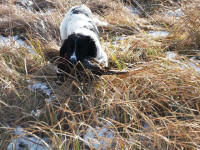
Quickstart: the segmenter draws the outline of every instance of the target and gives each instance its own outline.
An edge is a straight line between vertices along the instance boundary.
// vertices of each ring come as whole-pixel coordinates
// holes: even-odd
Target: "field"
[[[130,150],[200,150],[200,20],[200,7],[199,0],[136,0],[75,0],[0,0],[0,150]],[[119,74],[95,76],[87,69],[84,77],[80,79],[80,73],[68,77],[62,85],[56,84],[56,61],[59,55],[59,50],[62,42],[60,38],[59,26],[66,12],[73,6],[84,4],[91,9],[95,17],[105,23],[99,26],[101,45],[109,56],[109,69],[128,72],[125,74]]]

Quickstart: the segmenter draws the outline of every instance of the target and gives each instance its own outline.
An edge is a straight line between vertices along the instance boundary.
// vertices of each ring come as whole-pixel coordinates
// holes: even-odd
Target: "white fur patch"
[[[74,60],[77,61],[77,56],[76,58],[75,50],[70,58],[70,60]]]
[[[93,26],[93,24],[96,28],[98,30],[93,19],[92,13],[90,9],[84,5],[82,5],[80,6],[76,6],[71,8],[66,14],[62,22],[61,23],[60,28],[61,38],[62,40],[67,39],[67,37],[73,33],[78,29]],[[80,7],[81,10],[85,12],[85,14],[80,14],[82,13],[77,14],[73,13],[72,9],[73,10],[77,8],[78,10],[78,7]],[[84,15],[87,14],[88,16]]]

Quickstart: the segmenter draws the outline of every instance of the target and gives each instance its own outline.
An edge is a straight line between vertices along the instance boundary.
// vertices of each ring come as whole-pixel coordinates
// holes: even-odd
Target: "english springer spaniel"
[[[80,61],[83,64],[87,65],[88,63],[87,59],[94,58],[99,63],[105,65],[103,66],[108,66],[108,59],[106,54],[102,48],[99,39],[99,33],[98,29],[96,25],[96,21],[92,14],[91,10],[87,7],[84,5],[80,5],[82,6],[76,6],[70,9],[66,14],[60,25],[60,32],[63,43],[60,49],[60,57],[65,59],[70,62],[70,63],[75,64]],[[57,74],[61,73],[60,71],[65,69],[66,66],[61,63],[58,65],[58,69]]]

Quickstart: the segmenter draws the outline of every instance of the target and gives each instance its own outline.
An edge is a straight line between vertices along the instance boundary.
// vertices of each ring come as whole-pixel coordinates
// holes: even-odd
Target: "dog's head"
[[[97,53],[97,49],[96,45],[94,41],[90,36],[86,36],[81,34],[73,34],[69,36],[68,39],[64,40],[63,44],[60,50],[60,57],[66,58],[64,59],[71,61],[69,62],[76,63],[78,61],[82,61],[90,57],[96,57]]]
[[[95,58],[97,54],[97,48],[94,40],[89,36],[88,36],[81,34],[72,34],[65,40],[64,41],[60,50],[60,59],[57,64],[58,70],[57,74],[61,75],[63,74],[59,71],[64,71],[68,73],[70,73],[70,68],[73,68],[73,65],[75,65],[79,62],[81,62],[87,69],[87,67],[89,68],[91,64],[87,61],[91,58]]]

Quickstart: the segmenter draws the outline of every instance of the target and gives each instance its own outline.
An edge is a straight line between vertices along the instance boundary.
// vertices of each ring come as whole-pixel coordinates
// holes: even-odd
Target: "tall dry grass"
[[[106,75],[99,77],[89,75],[81,80],[75,76],[73,80],[69,78],[60,86],[55,83],[56,78],[54,61],[59,51],[59,47],[61,44],[59,32],[59,25],[66,11],[73,5],[84,3],[80,1],[67,1],[61,0],[55,1],[36,1],[30,10],[26,8],[27,6],[16,0],[14,1],[3,1],[0,8],[0,31],[1,35],[7,36],[17,35],[25,40],[27,44],[31,46],[35,53],[30,53],[27,48],[15,46],[15,40],[9,45],[0,48],[0,145],[1,149],[6,149],[9,143],[17,136],[13,134],[14,128],[21,126],[26,130],[28,135],[36,136],[41,139],[45,137],[49,139],[49,145],[55,149],[95,149],[93,144],[87,146],[83,136],[88,132],[88,128],[105,127],[114,134],[113,139],[106,139],[111,144],[105,149],[164,149],[168,150],[177,149],[199,149],[200,145],[200,119],[199,115],[200,111],[200,78],[198,73],[194,70],[188,67],[182,67],[178,64],[166,59],[164,51],[169,50],[179,51],[177,50],[194,49],[199,50],[199,8],[195,7],[191,10],[189,6],[195,5],[196,1],[190,2],[188,6],[181,3],[185,16],[177,20],[165,20],[156,11],[152,14],[147,11],[144,6],[151,8],[149,5],[145,5],[145,1],[138,1],[147,13],[153,17],[154,21],[150,18],[143,18],[130,14],[124,7],[124,3],[116,1],[84,1],[100,19],[107,21],[110,25],[106,27],[99,27],[101,32],[101,41],[109,57],[109,64],[112,69],[128,70],[128,73],[123,75]],[[170,35],[165,39],[159,39],[155,40],[146,35],[149,30],[156,29],[154,25],[160,24],[164,30],[170,31]],[[46,84],[51,91],[50,95],[45,94],[41,89],[30,90],[28,87],[34,79]],[[32,110],[37,110],[41,110],[39,117],[32,115]],[[117,41],[116,46],[113,42],[122,35],[127,37],[123,40]],[[182,62],[188,61],[185,56],[177,58]]]

